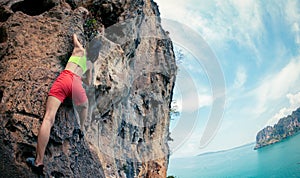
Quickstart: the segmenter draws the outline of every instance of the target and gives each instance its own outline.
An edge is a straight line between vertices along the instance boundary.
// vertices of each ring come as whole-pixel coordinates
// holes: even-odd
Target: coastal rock
[[[150,0],[127,1],[115,0],[86,0],[82,1],[70,0],[2,0],[0,4],[0,143],[0,165],[0,177],[30,177],[34,176],[25,162],[25,157],[34,156],[38,132],[45,110],[45,106],[48,92],[54,80],[63,69],[73,49],[72,36],[75,32],[85,47],[91,39],[99,40],[102,44],[98,58],[95,64],[93,87],[85,86],[89,97],[90,115],[86,125],[87,131],[83,139],[74,131],[80,126],[71,101],[65,101],[58,110],[45,155],[45,174],[50,177],[166,177],[169,155],[168,138],[169,132],[170,106],[177,68],[175,63],[172,42],[161,26],[157,4]]]
[[[272,127],[273,126],[268,126],[259,132],[256,137],[256,144],[255,149],[257,149],[276,143],[281,141],[286,138],[294,135],[297,134],[300,129],[300,109],[299,107],[296,111],[292,112],[292,114],[279,120],[279,122]]]

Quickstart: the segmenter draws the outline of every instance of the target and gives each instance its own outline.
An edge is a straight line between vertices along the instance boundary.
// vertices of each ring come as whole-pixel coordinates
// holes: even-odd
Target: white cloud
[[[247,79],[247,75],[246,70],[244,67],[240,66],[239,66],[237,71],[236,73],[236,77],[234,83],[234,88],[239,88],[243,87]]]
[[[187,93],[181,98],[177,100],[176,101],[177,108],[179,112],[192,112],[197,110],[203,107],[211,105],[213,100],[212,97],[213,96],[202,94],[198,94],[197,91]]]
[[[287,0],[286,3],[285,9],[285,13],[286,21],[287,21],[291,24],[295,23],[293,22],[298,22],[300,18],[300,16],[299,1],[291,0]]]
[[[299,32],[300,31],[299,28],[299,24],[296,22],[293,24],[292,31]]]
[[[198,148],[196,144],[191,142],[190,140],[189,142],[182,146],[180,149],[176,150],[172,153],[171,152],[172,158],[178,158],[189,157],[195,155],[196,152],[197,154]]]
[[[292,28],[294,29],[292,29],[294,32],[296,37],[295,38],[295,43],[299,45],[300,43],[300,32],[299,23],[296,22],[294,23]]]
[[[228,41],[233,40],[237,42],[242,45],[249,47],[253,47],[253,39],[256,39],[261,36],[264,31],[264,26],[261,19],[260,6],[258,1],[242,1],[230,0],[228,1],[217,1],[216,4],[217,8],[211,10],[213,15],[211,19],[209,18],[202,19],[203,23],[199,23],[199,28],[204,30],[202,33],[205,39],[214,41],[217,43],[223,43]]]
[[[197,80],[193,79],[192,78],[186,71],[182,70],[178,74],[177,78],[173,99],[176,103],[175,102],[173,108],[180,112],[191,112],[196,111],[201,108],[206,106],[210,106],[212,103],[213,99],[210,93],[210,90],[205,86],[201,85]]]
[[[168,0],[156,0],[154,1],[158,4],[162,19],[163,18],[167,18],[172,17],[172,19],[178,20],[183,18],[186,14],[187,13],[186,8],[186,4],[188,4],[188,2],[187,1],[183,1],[179,0],[178,1]]]
[[[295,36],[295,42],[296,44],[300,44],[299,24],[300,20],[300,10],[299,5],[300,7],[299,1],[292,0],[288,0],[286,3],[285,10],[285,20],[289,23],[291,30],[291,32],[293,32]]]
[[[273,125],[277,123],[280,119],[289,115],[298,108],[300,107],[300,92],[297,92],[299,93],[292,95],[294,94],[287,94],[287,96],[286,96],[289,100],[290,107],[285,107],[283,108],[270,119],[267,123],[267,125]]]
[[[161,11],[162,17],[166,17],[171,18],[190,27],[196,31],[210,44],[215,46],[217,45],[222,48],[226,47],[227,43],[230,41],[234,41],[238,44],[252,50],[255,55],[261,60],[255,41],[259,40],[265,32],[265,28],[262,21],[261,6],[260,1],[245,0],[245,1],[236,0],[220,1],[215,0],[213,1],[205,1],[199,0],[201,2],[190,0],[188,2],[181,0],[174,1],[170,0],[157,0]],[[194,8],[191,4],[197,4]],[[203,6],[198,5],[203,3]],[[256,62],[260,64],[260,61]]]
[[[257,34],[263,29],[263,24],[261,18],[262,18],[261,9],[259,1],[247,0],[239,1],[241,0],[232,0],[231,3],[233,7],[237,12],[238,13],[237,20],[239,20],[239,22],[237,23],[239,26],[243,24],[246,24],[242,26],[244,28],[243,31],[248,31],[245,29],[250,29],[250,31],[252,31]]]
[[[237,0],[219,1],[213,1],[209,2],[205,1],[202,2],[203,6],[199,7],[197,6],[193,10],[193,6],[189,5],[192,0],[188,1],[178,0],[179,1],[167,0],[156,0],[158,3],[162,18],[171,18],[180,22],[195,29],[199,29],[205,37],[216,40],[222,40],[230,38],[244,38],[246,34],[251,34],[251,36],[255,36],[262,33],[264,28],[261,18],[261,9],[259,1],[246,0],[244,1]],[[192,4],[200,4],[197,1]]]
[[[276,99],[281,98],[284,94],[288,92],[291,87],[296,85],[298,83],[294,83],[299,80],[300,74],[300,69],[299,71],[300,65],[300,60],[292,60],[289,64],[282,69],[279,73],[273,76],[273,75],[266,79],[266,80],[263,85],[259,88],[260,92],[260,97],[264,97],[270,99]]]
[[[276,74],[270,75],[265,78],[261,81],[261,85],[260,85],[255,89],[251,95],[256,97],[258,102],[256,112],[257,110],[259,115],[260,114],[264,112],[266,108],[273,104],[273,102],[275,102],[285,97],[287,93],[300,89],[299,83],[300,81],[300,58],[298,57],[299,58],[292,59],[290,63],[288,64],[283,68]]]

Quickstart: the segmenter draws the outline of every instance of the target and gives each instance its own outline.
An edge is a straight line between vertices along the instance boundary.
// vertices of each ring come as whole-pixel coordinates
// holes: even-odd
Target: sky
[[[175,89],[173,106],[181,113],[172,117],[170,131],[176,143],[176,147],[171,144],[172,157],[185,157],[197,155],[203,153],[224,150],[250,143],[255,142],[256,134],[267,125],[274,125],[281,118],[290,114],[300,106],[300,0],[278,0],[274,1],[268,0],[263,1],[251,0],[154,0],[158,4],[162,19],[176,21],[177,25],[162,24],[164,29],[170,32],[170,38],[174,41],[175,51],[181,50],[184,58],[178,62],[179,69]],[[221,112],[220,123],[214,129],[214,133],[208,144],[201,145],[200,141],[210,123],[210,117],[215,111],[212,106],[219,96],[215,91],[214,85],[217,85],[224,80],[223,98],[225,98],[224,109],[217,112]],[[195,34],[202,38],[201,46],[192,47],[177,39],[178,36],[191,35],[182,29],[183,34],[173,33],[172,28],[178,28],[185,25]],[[203,53],[210,50],[214,54],[206,57],[197,55],[197,51]],[[189,38],[190,44],[199,44],[199,38]],[[209,65],[216,60],[219,67],[212,69]],[[220,69],[222,76],[215,77],[214,72],[218,73]],[[190,130],[185,134],[179,130]],[[178,135],[184,135],[184,139]],[[182,123],[189,123],[184,126]]]

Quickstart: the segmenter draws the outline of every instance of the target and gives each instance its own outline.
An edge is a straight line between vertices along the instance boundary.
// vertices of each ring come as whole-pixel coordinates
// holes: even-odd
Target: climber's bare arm
[[[76,34],[73,34],[73,38],[74,48],[72,54],[72,56],[80,56],[80,57],[84,55],[84,52],[85,50],[82,45],[79,41]]]

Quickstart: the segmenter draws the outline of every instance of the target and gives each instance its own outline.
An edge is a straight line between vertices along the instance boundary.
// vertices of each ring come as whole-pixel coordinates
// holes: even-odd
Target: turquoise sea
[[[219,178],[226,177],[268,177],[281,178],[300,177],[300,134],[289,138],[279,143],[262,148],[258,150],[253,150],[255,144],[250,144],[229,150],[219,152],[203,154],[198,156],[186,158],[176,158],[172,159],[172,155],[170,160],[168,172],[168,176],[176,176],[176,178],[190,178],[213,177]]]

